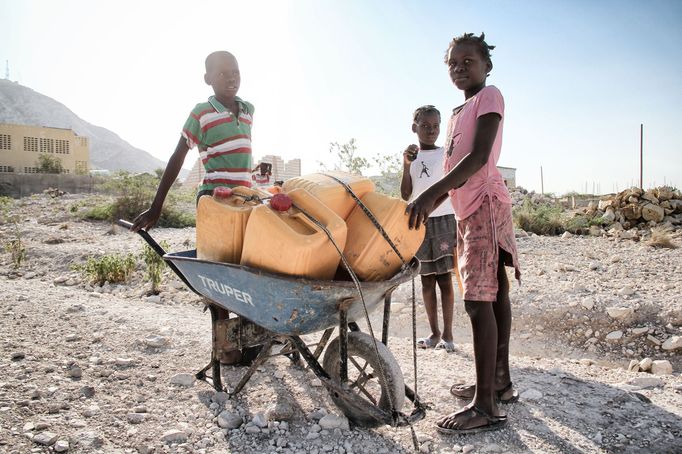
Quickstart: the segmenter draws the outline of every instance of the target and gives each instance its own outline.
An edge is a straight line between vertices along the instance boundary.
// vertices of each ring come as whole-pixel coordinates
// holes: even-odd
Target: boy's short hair
[[[419,117],[423,114],[436,113],[440,118],[440,114],[441,115],[439,111],[435,106],[431,105],[425,105],[416,109],[413,114],[413,122],[416,123],[419,121]]]
[[[220,55],[234,59],[236,62],[236,58],[234,55],[227,51],[215,51],[208,55],[205,60],[205,67],[206,71],[208,71],[210,66],[210,63],[214,57]]]

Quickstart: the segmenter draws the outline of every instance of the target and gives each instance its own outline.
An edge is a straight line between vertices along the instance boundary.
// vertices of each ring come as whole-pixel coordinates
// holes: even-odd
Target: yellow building
[[[0,124],[0,173],[38,173],[38,166],[39,156],[44,153],[60,159],[63,169],[63,173],[72,174],[89,174],[89,143],[88,138],[79,136],[69,129],[8,124]]]

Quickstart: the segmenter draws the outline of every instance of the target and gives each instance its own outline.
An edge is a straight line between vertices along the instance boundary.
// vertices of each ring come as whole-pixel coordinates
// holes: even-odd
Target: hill
[[[127,170],[133,172],[151,171],[158,168],[165,168],[165,163],[145,151],[133,146],[108,129],[94,125],[82,119],[63,104],[51,98],[10,80],[0,79],[0,123],[23,124],[35,126],[42,126],[71,129],[79,135],[88,137],[90,141],[90,158],[92,167],[110,170]]]

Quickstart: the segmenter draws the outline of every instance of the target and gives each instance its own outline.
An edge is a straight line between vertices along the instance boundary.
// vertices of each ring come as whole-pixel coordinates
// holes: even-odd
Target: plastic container
[[[252,209],[262,203],[257,199],[248,201],[246,198],[255,196],[259,198],[269,197],[271,195],[260,190],[243,187],[234,187],[231,196],[224,198],[208,195],[202,196],[199,200],[197,208],[196,225],[196,238],[197,258],[216,262],[239,263],[241,258],[243,238],[248,219]]]
[[[296,188],[303,188],[319,199],[323,203],[343,219],[346,220],[356,205],[356,202],[343,186],[333,179],[321,173],[317,173],[289,179],[283,183],[283,188],[284,192],[288,192]],[[351,187],[354,193],[360,198],[369,192],[374,191],[374,183],[369,179],[360,175],[355,175],[343,172],[334,171],[326,173],[339,179]]]
[[[298,188],[287,193],[295,205],[288,210],[281,212],[275,210],[268,205],[263,205],[253,208],[246,228],[240,264],[272,272],[321,280],[329,280],[333,278],[340,261],[340,256],[325,232],[306,217],[297,207],[308,213],[328,229],[341,252],[345,246],[347,233],[346,223],[339,216],[304,189]]]
[[[362,281],[382,281],[390,278],[398,272],[402,264],[401,260],[363,210],[358,205],[347,219],[348,238],[344,252],[345,256],[353,270]],[[408,217],[405,213],[407,204],[402,200],[373,192],[365,194],[361,199],[364,204],[371,212],[393,242],[405,261],[409,262],[414,256],[424,240],[425,232],[424,225],[417,230],[410,230],[408,226]]]

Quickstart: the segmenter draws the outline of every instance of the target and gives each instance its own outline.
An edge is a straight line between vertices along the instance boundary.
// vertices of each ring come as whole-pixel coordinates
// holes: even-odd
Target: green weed
[[[159,285],[162,279],[162,272],[165,266],[165,261],[149,246],[145,244],[141,253],[140,256],[146,265],[145,277],[151,282],[151,287],[150,294],[159,294]],[[170,246],[166,241],[161,241],[159,244],[164,250],[168,250]]]
[[[85,264],[79,265],[75,265],[73,268],[80,272],[94,284],[101,286],[106,282],[115,283],[125,282],[134,269],[136,265],[135,259],[133,254],[128,254],[124,256],[117,254],[105,255],[99,258],[89,258]]]
[[[528,198],[521,207],[518,207],[513,210],[513,217],[515,226],[527,232],[532,232],[539,235],[558,235],[565,231],[562,218],[562,210],[560,206],[540,205],[535,205]]]

